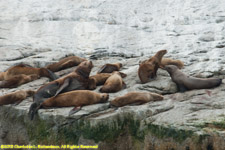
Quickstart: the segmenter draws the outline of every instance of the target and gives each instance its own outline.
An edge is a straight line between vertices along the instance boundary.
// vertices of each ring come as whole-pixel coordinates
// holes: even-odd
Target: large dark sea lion
[[[56,96],[61,93],[68,92],[74,90],[84,90],[89,88],[89,75],[93,66],[92,62],[90,61],[83,61],[75,70],[75,71],[65,76],[51,82],[39,88],[35,94],[33,98],[34,101],[30,108],[29,114],[31,119],[32,120],[35,113],[36,113],[40,106],[45,100],[54,96]]]
[[[70,115],[76,112],[81,109],[82,106],[94,104],[99,103],[103,103],[108,101],[109,95],[105,93],[102,93],[102,94],[87,90],[75,90],[77,91],[72,91],[60,94],[55,97],[52,97],[44,101],[41,105],[41,107],[45,108],[54,107],[69,107],[73,106],[76,108],[71,111],[70,110]]]
[[[18,104],[28,97],[30,96],[34,96],[33,95],[35,92],[31,90],[25,90],[27,91],[21,90],[19,91],[18,91],[11,93],[1,96],[0,97],[0,107],[1,105],[14,104]]]
[[[156,74],[158,69],[161,65],[161,61],[163,56],[167,53],[167,50],[161,50],[157,52],[154,56],[147,60],[142,62],[143,63],[139,64],[138,75],[140,79],[142,84],[147,82],[156,78],[157,74]]]
[[[171,77],[173,82],[175,82],[180,92],[184,92],[188,90],[199,89],[206,89],[213,88],[218,86],[222,83],[222,79],[216,78],[207,78],[205,79],[201,78],[197,78],[189,76],[180,71],[178,67],[173,65],[168,65],[163,68],[169,73]]]
[[[87,60],[84,58],[83,58],[76,56],[69,56],[67,57],[60,60],[60,61],[46,66],[46,68],[54,72],[55,72],[65,69],[79,65],[82,62]]]
[[[122,64],[120,63],[117,63],[113,64],[107,64],[103,65],[97,73],[111,73],[115,71],[119,71],[122,66]]]
[[[123,96],[118,97],[111,101],[110,104],[113,106],[120,107],[131,104],[141,104],[146,103],[152,101],[156,101],[163,100],[163,96],[155,93],[147,92],[130,92],[128,93]]]

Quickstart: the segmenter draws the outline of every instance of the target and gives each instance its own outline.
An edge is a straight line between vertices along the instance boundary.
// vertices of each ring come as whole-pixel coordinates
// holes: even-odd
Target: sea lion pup
[[[167,50],[161,50],[159,51],[152,57],[148,60],[145,61],[140,64],[139,63],[138,75],[140,79],[142,84],[147,83],[151,78],[151,80],[155,79],[157,75],[156,74],[158,69],[161,65],[161,61],[163,56],[167,53]]]
[[[205,79],[201,78],[197,78],[189,76],[180,71],[178,67],[173,65],[168,65],[163,68],[169,73],[171,77],[173,82],[175,82],[180,92],[184,92],[188,90],[199,89],[206,89],[213,88],[218,86],[222,83],[222,79],[216,78],[207,78]]]
[[[60,94],[58,96],[54,97],[52,97],[44,101],[41,105],[41,107],[45,108],[54,107],[69,107],[74,106],[75,108],[70,111],[69,115],[70,115],[80,110],[82,106],[94,104],[99,103],[104,103],[108,101],[109,95],[105,93],[102,93],[102,94],[87,90],[75,90],[77,91],[72,91]]]
[[[103,65],[97,73],[111,73],[115,71],[119,71],[122,66],[122,64],[120,63],[117,63],[113,64],[107,64]]]
[[[6,80],[12,77],[12,76],[24,74],[25,75],[34,75],[34,74],[39,76],[40,77],[47,77],[52,80],[58,79],[57,78],[57,76],[51,71],[45,68],[35,68],[29,65],[25,64],[19,64],[15,66],[9,68],[6,72],[0,74],[4,74],[2,75],[4,79],[5,80]]]
[[[118,107],[120,107],[130,104],[141,104],[146,103],[152,101],[156,101],[163,100],[164,97],[161,95],[155,93],[147,92],[130,92],[124,95],[125,96],[118,97],[111,101],[110,104],[110,105]]]
[[[122,78],[119,72],[117,71],[115,71],[105,82],[103,86],[100,90],[100,92],[111,93],[113,93],[119,91],[124,88],[126,87],[126,85],[122,79]]]
[[[26,75],[22,74],[21,75],[17,75],[11,76],[12,77],[5,79],[7,80],[0,81],[0,88],[14,88],[26,83],[30,82],[39,78],[39,76],[35,74],[30,75]]]
[[[84,58],[83,58],[76,56],[68,56],[68,57],[61,59],[59,62],[51,64],[46,66],[46,68],[54,72],[55,72],[65,69],[79,65],[82,62],[87,60]]]
[[[184,63],[183,62],[179,60],[175,60],[170,58],[162,58],[161,62],[161,66],[159,67],[163,68],[167,65],[174,65],[178,67],[180,69],[182,69],[184,65]]]
[[[11,93],[1,96],[0,97],[0,107],[1,105],[14,104],[18,104],[28,97],[33,96],[33,95],[35,92],[31,90],[25,90],[27,91],[21,90],[19,91],[18,91]]]
[[[39,88],[35,94],[34,93],[33,101],[35,101],[31,104],[29,112],[30,118],[32,120],[35,114],[38,110],[42,102],[51,97],[56,96],[60,93],[67,92],[74,90],[83,90],[88,89],[89,77],[90,72],[93,67],[93,65],[91,61],[83,61],[75,70],[75,71],[65,76],[51,82]]]

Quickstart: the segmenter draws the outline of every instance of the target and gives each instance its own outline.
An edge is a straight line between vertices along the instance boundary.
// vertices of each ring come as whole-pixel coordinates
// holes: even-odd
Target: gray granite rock
[[[156,80],[145,84],[141,84],[137,74],[139,62],[147,59],[161,49],[169,50],[165,57],[182,60],[185,65],[182,71],[188,75],[205,78],[210,77],[216,77],[225,78],[225,44],[224,40],[225,34],[224,8],[225,1],[221,0],[196,1],[192,0],[186,2],[178,0],[172,1],[138,1],[134,0],[80,1],[50,0],[46,1],[30,0],[23,0],[19,1],[0,1],[0,71],[4,71],[11,66],[20,63],[26,63],[36,67],[42,67],[69,55],[77,55],[93,60],[94,66],[91,75],[95,74],[104,63],[122,62],[123,66],[120,70],[128,75],[124,80],[128,87],[118,93],[110,94],[110,101],[131,91],[148,91],[164,94],[164,101],[152,102],[138,106],[127,106],[116,109],[109,107],[109,103],[86,106],[78,113],[68,117],[68,112],[73,108],[41,109],[33,122],[30,121],[27,115],[29,107],[32,102],[32,98],[28,98],[16,106],[7,105],[0,107],[0,144],[30,144],[34,143],[55,144],[59,143],[98,144],[101,149],[134,149],[163,149],[170,149],[185,150],[189,149],[200,150],[208,149],[221,150],[225,147],[224,119],[225,111],[224,93],[225,89],[224,83],[219,87],[207,90],[195,90],[179,94],[176,87],[167,73],[159,68]],[[31,89],[36,90],[41,86],[50,81],[46,78],[42,78],[13,89],[0,89],[0,95],[22,89]],[[75,67],[56,73],[61,76],[73,71]],[[98,92],[100,86],[94,91]]]

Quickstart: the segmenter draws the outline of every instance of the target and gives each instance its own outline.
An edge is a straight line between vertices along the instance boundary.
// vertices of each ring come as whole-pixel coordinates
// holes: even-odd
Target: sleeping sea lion
[[[100,90],[100,92],[113,93],[119,91],[124,88],[126,87],[126,85],[123,80],[119,72],[117,71],[115,71],[105,82],[103,86]]]
[[[120,63],[117,63],[113,64],[107,64],[103,65],[97,73],[111,73],[115,71],[119,71],[122,66],[122,64]]]
[[[34,115],[38,110],[42,102],[51,97],[56,96],[61,93],[68,92],[74,90],[83,90],[88,89],[89,79],[89,75],[93,66],[93,65],[91,61],[83,61],[75,70],[75,71],[65,76],[51,82],[39,88],[36,93],[35,93],[33,98],[34,102],[33,103],[30,107],[29,114],[32,121]]]
[[[109,95],[105,93],[102,93],[102,94],[87,90],[75,90],[77,91],[72,91],[60,94],[55,97],[52,97],[44,101],[41,105],[41,107],[45,108],[54,107],[69,107],[73,106],[76,108],[71,111],[70,110],[70,115],[76,112],[81,109],[82,106],[94,104],[99,103],[103,103],[108,101]]]
[[[10,78],[5,79],[7,80],[0,81],[0,88],[14,88],[26,83],[30,82],[39,78],[39,76],[35,74],[30,75],[26,75],[23,74],[19,75],[10,76]]]
[[[89,89],[92,90],[96,89],[97,86],[102,85],[103,85],[108,78],[113,74],[111,73],[98,73],[100,74],[93,75],[89,77]],[[122,78],[126,77],[127,75],[125,73],[119,72]]]
[[[0,107],[1,105],[14,104],[18,104],[28,97],[30,96],[34,96],[33,95],[35,92],[31,90],[25,90],[27,91],[21,90],[19,91],[18,91],[11,93],[1,96],[0,97]]]
[[[173,65],[168,65],[164,67],[166,71],[170,74],[171,77],[173,82],[175,82],[180,92],[184,92],[188,90],[199,89],[206,89],[213,88],[218,86],[222,83],[222,79],[216,78],[207,78],[205,79],[201,78],[197,78],[189,76],[180,71],[178,67]]]
[[[110,105],[118,107],[120,107],[130,104],[141,104],[146,103],[152,101],[156,101],[163,100],[163,96],[155,93],[147,92],[130,92],[128,93],[123,96],[118,97],[111,101],[110,104]]]
[[[65,69],[79,65],[82,62],[87,60],[84,58],[83,58],[76,56],[68,56],[68,57],[61,59],[59,62],[51,64],[46,66],[46,68],[54,72],[55,72]]]
[[[163,56],[167,53],[167,50],[161,50],[159,51],[152,57],[148,60],[145,61],[140,64],[139,63],[138,75],[140,79],[142,84],[145,83],[147,83],[151,78],[151,80],[155,79],[157,75],[156,74],[158,69],[161,65],[161,61]]]
[[[52,80],[58,79],[57,78],[57,76],[51,71],[45,68],[35,68],[29,65],[25,64],[18,64],[18,65],[11,67],[6,71],[1,73],[1,75],[0,75],[2,80],[6,80],[12,77],[12,76],[24,74],[25,75],[34,75],[34,74],[40,77],[47,77]]]

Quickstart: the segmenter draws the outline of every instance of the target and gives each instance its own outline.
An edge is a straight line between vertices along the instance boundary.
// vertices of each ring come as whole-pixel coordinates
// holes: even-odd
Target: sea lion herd
[[[126,88],[126,84],[123,80],[127,75],[119,70],[123,67],[122,63],[106,64],[102,66],[96,75],[90,76],[91,71],[94,66],[92,61],[76,56],[70,56],[60,60],[56,63],[51,64],[43,68],[37,68],[24,64],[14,65],[4,72],[0,72],[0,88],[13,88],[42,77],[47,77],[52,80],[48,83],[40,87],[37,91],[27,90],[22,90],[0,96],[0,105],[13,104],[18,104],[29,96],[33,96],[33,102],[29,109],[29,116],[32,121],[39,108],[64,107],[74,106],[74,109],[71,110],[69,114],[70,115],[80,110],[82,106],[107,102],[109,98],[109,93],[114,93]],[[140,62],[138,70],[138,76],[142,84],[152,81],[157,78],[157,70],[160,68],[166,70],[171,77],[172,81],[176,83],[177,87],[180,92],[184,92],[188,90],[213,88],[218,86],[222,83],[222,79],[216,78],[208,78],[206,79],[191,77],[185,74],[179,70],[184,67],[184,63],[180,60],[176,60],[162,57],[167,53],[167,50],[160,50],[155,55],[144,61]],[[162,95],[150,92],[141,92],[133,91],[110,101],[110,106],[115,107],[120,107],[131,104],[142,104],[151,101],[155,101],[164,100]],[[56,72],[74,66],[77,66],[74,71],[59,78],[55,73]],[[92,91],[98,86],[102,85],[99,91],[100,93]]]

